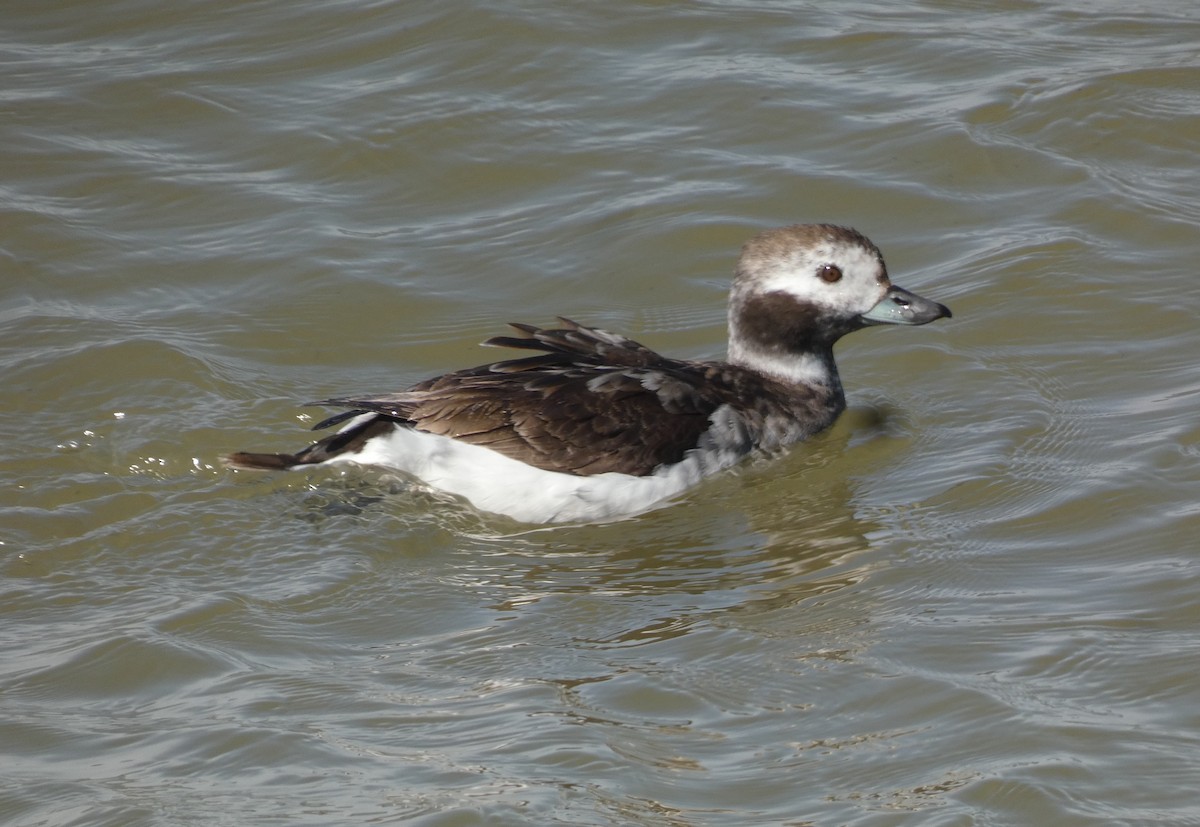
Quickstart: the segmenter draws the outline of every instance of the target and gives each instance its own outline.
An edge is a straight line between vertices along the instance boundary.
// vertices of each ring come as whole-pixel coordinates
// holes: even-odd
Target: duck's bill
[[[898,286],[890,286],[883,299],[860,317],[865,324],[885,324],[922,325],[940,318],[950,318],[952,314],[948,307],[915,294]]]

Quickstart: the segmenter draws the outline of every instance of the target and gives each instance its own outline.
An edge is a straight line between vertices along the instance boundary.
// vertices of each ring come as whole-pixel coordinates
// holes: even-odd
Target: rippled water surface
[[[13,825],[501,824],[678,825],[965,825],[1200,824],[1200,571],[1199,295],[1200,7],[1190,2],[1145,3],[391,2],[280,0],[178,4],[9,2],[0,35],[0,367],[6,403],[0,411],[0,821]],[[672,355],[711,358],[724,353],[724,294],[739,244],[762,228],[801,221],[851,223],[883,247],[894,281],[952,306],[955,318],[923,329],[867,329],[838,346],[851,408],[832,431],[773,462],[752,462],[657,512],[623,523],[530,531],[421,492],[374,470],[248,476],[220,468],[221,451],[298,449],[318,411],[301,402],[361,390],[386,390],[486,358],[474,346],[511,319],[547,323],[558,313],[623,332]]]

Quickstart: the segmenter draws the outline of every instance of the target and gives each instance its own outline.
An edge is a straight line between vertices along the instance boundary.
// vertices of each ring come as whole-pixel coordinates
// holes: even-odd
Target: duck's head
[[[952,315],[947,307],[892,284],[879,249],[857,230],[829,224],[798,225],[765,231],[745,244],[736,269],[730,300],[730,361],[792,381],[810,382],[837,381],[832,361],[832,346],[842,335],[872,324],[920,325]]]

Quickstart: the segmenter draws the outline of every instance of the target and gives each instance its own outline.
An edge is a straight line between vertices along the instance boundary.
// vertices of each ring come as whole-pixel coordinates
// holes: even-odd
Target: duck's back
[[[756,447],[773,416],[794,422],[798,413],[806,422],[797,438],[824,427],[837,413],[819,393],[783,389],[770,379],[728,364],[669,359],[629,339],[564,320],[563,328],[541,329],[519,324],[520,337],[496,337],[487,344],[535,350],[537,355],[449,373],[393,395],[331,399],[323,403],[352,409],[320,424],[333,424],[361,412],[372,412],[417,430],[492,449],[513,459],[544,470],[579,475],[615,472],[640,477],[682,460],[687,451],[706,446],[743,455]],[[717,412],[721,431],[712,433]]]

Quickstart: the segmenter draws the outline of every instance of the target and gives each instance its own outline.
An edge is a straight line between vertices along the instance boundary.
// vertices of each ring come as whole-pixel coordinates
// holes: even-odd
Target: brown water
[[[0,369],[7,401],[0,416],[0,822],[12,825],[504,824],[679,825],[987,825],[1200,824],[1200,367],[1199,297],[1200,7],[1193,3],[777,3],[149,2],[6,3],[0,36]],[[624,332],[673,355],[713,357],[723,353],[724,288],[740,243],[763,227],[815,220],[853,224],[882,246],[896,282],[953,306],[955,319],[919,330],[864,330],[838,350],[852,408],[829,434],[775,462],[754,463],[703,485],[675,506],[620,524],[523,532],[371,472],[246,476],[217,467],[222,450],[300,448],[316,397],[390,388],[486,358],[474,346],[510,319],[546,323],[557,313]]]

